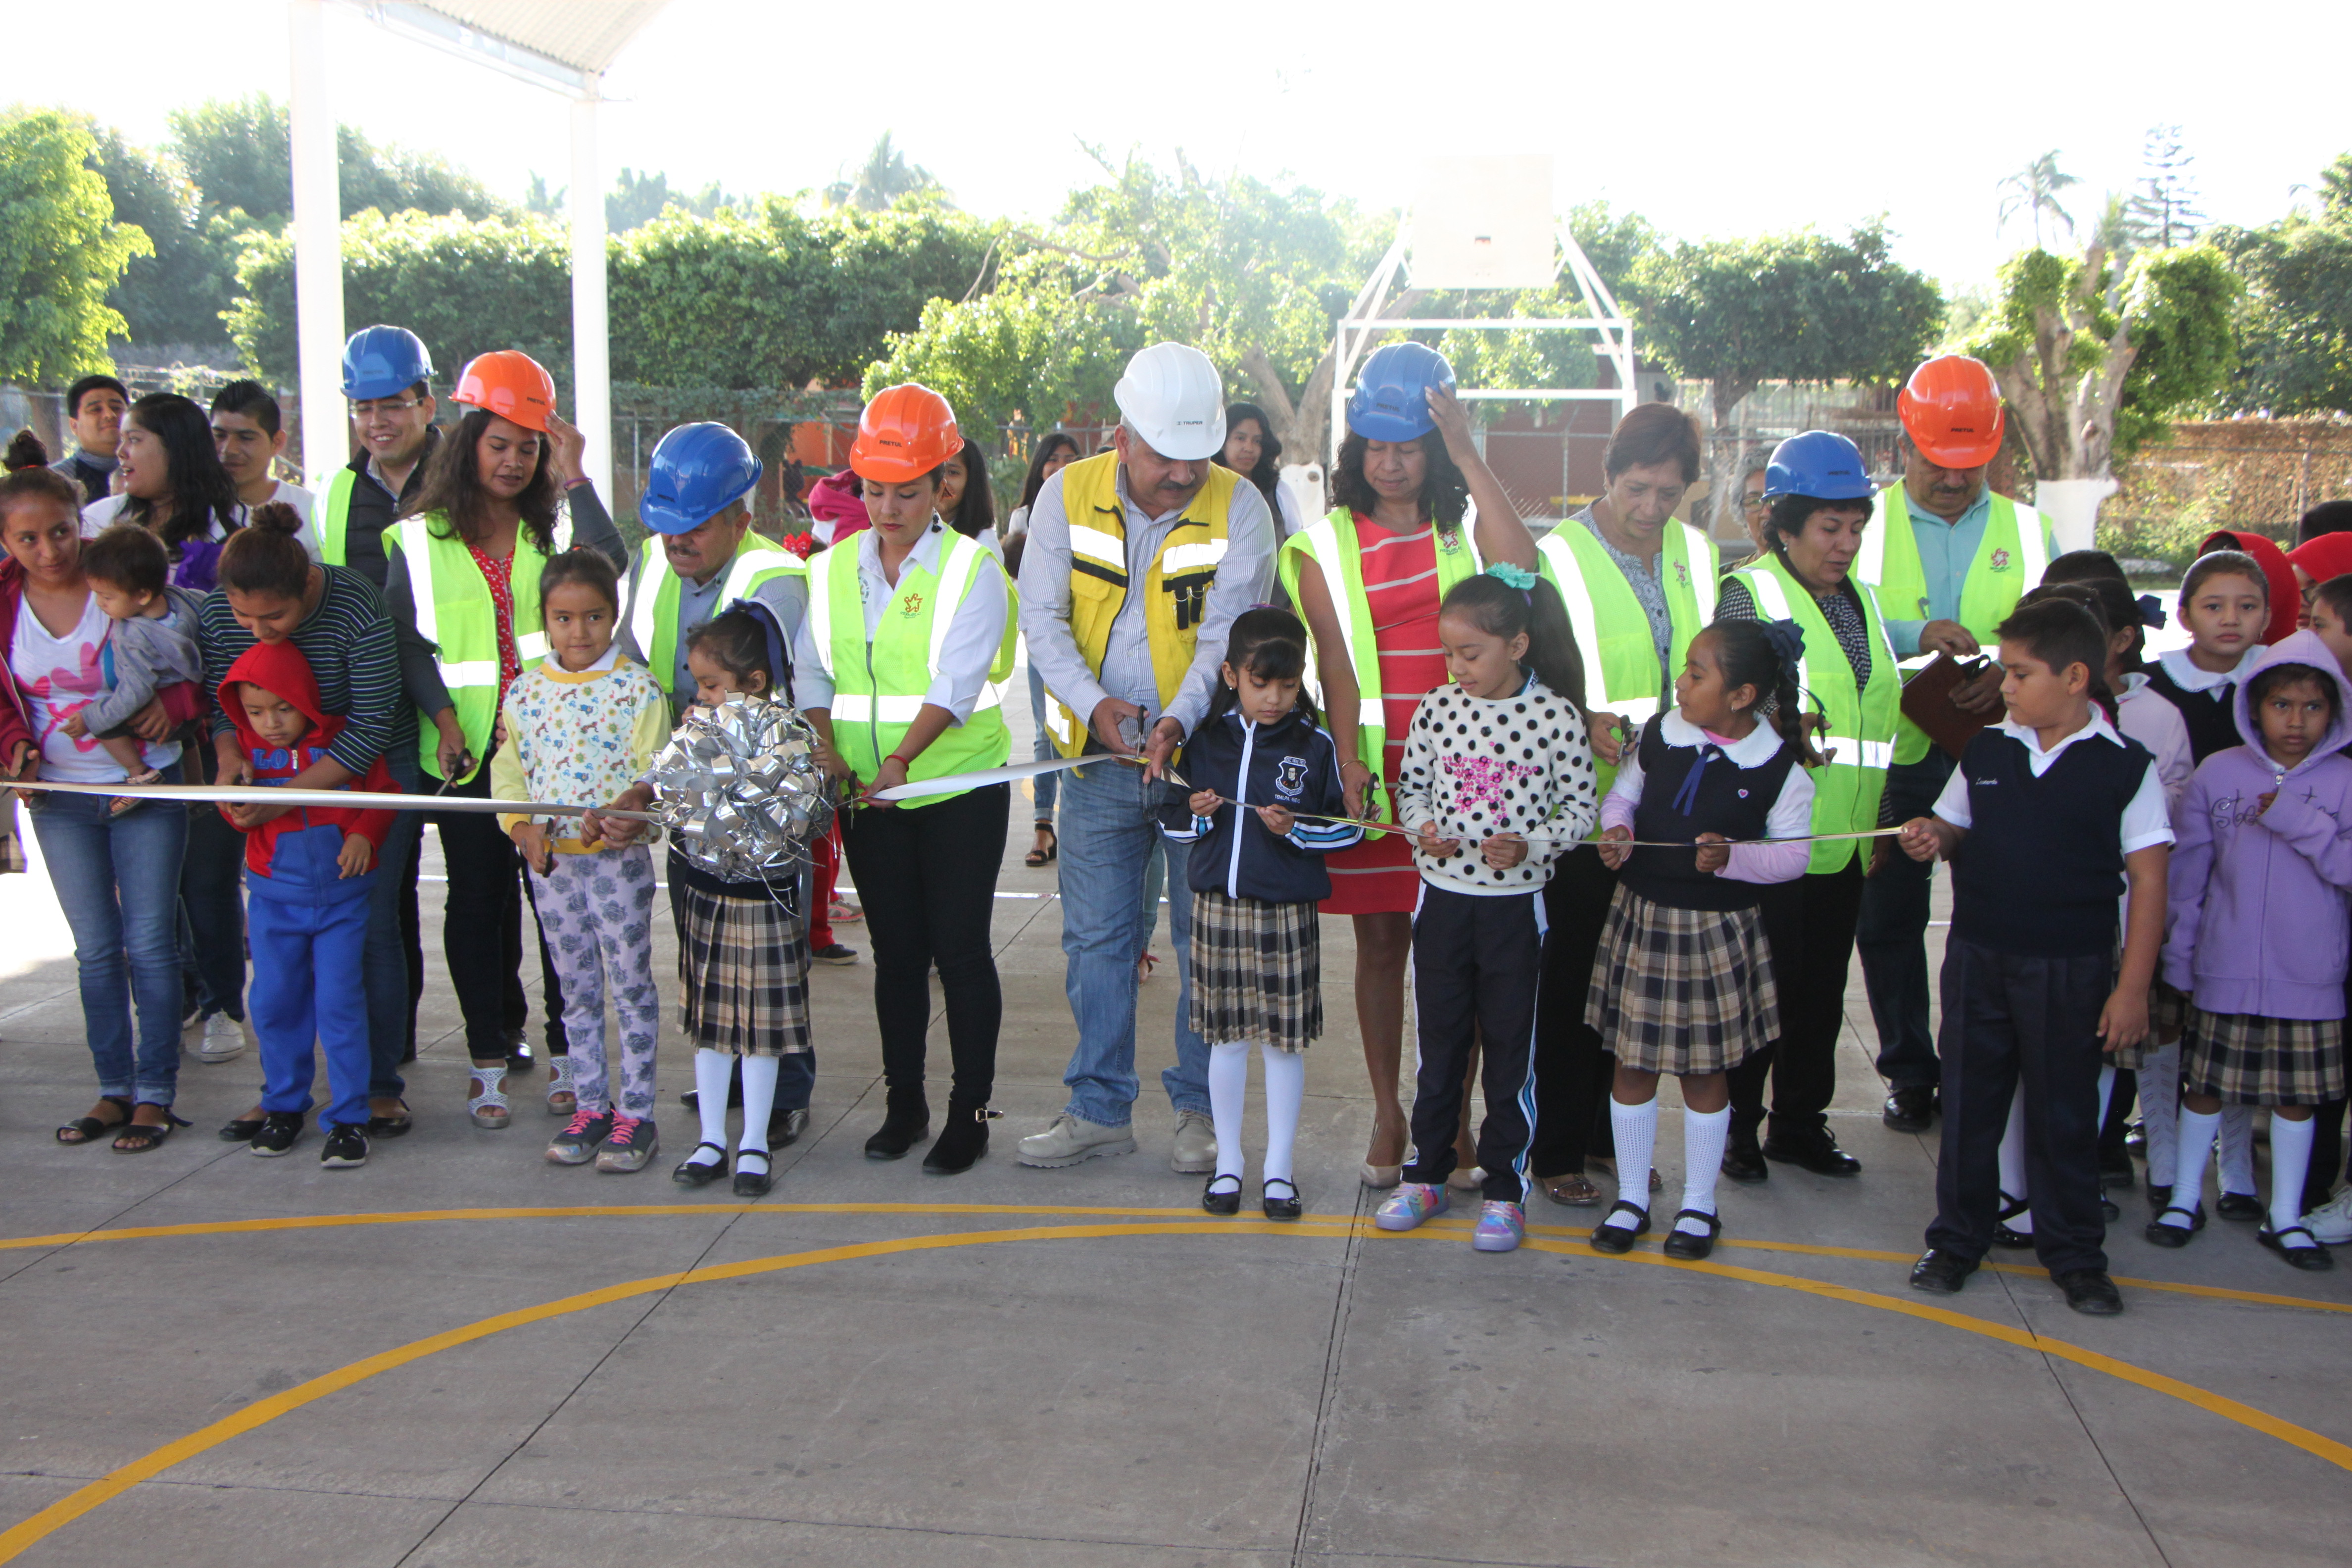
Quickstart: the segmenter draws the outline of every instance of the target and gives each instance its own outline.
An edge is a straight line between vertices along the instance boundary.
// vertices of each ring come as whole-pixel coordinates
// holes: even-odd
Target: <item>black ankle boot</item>
[[[951,1100],[940,1137],[926,1154],[922,1169],[932,1174],[959,1174],[970,1169],[986,1151],[989,1139],[988,1122],[996,1115],[982,1106],[963,1105]]]
[[[865,1142],[865,1153],[868,1159],[895,1160],[904,1157],[914,1144],[928,1135],[929,1125],[927,1101],[919,1089],[911,1092],[893,1091],[889,1094],[884,1124]]]

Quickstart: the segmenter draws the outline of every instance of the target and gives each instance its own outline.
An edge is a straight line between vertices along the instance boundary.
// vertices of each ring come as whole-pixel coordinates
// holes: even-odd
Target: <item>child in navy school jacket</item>
[[[2106,1271],[2097,1154],[2100,1073],[2106,1053],[2140,1042],[2148,1028],[2148,996],[2162,941],[2171,823],[2151,754],[2116,731],[2093,702],[2103,695],[2107,637],[2094,615],[2077,602],[2057,599],[2022,605],[1998,629],[2007,719],[1971,740],[1932,815],[1904,825],[1900,844],[1917,861],[1942,855],[1954,866],[1954,914],[1940,984],[1944,1117],[1937,1183],[1938,1212],[1909,1282],[1929,1294],[1957,1293],[1991,1245],[2000,1205],[1998,1150],[2021,1077],[2035,1252],[2074,1310],[2098,1316],[2122,1310],[2121,1298]],[[2119,974],[2116,958],[2119,902],[2128,880],[2131,900]]]
[[[247,1146],[257,1156],[283,1156],[301,1135],[314,1071],[314,1042],[327,1053],[331,1096],[321,1164],[339,1169],[365,1163],[371,1067],[367,1010],[361,977],[376,855],[391,825],[391,812],[297,807],[247,831],[247,925],[254,963],[247,1003],[264,1068],[263,1123]],[[285,787],[326,755],[345,721],[324,713],[315,677],[292,641],[257,642],[231,665],[219,687],[220,700],[236,730],[257,784]],[[353,788],[391,794],[396,787],[380,757]]]
[[[1302,690],[1307,643],[1305,626],[1286,610],[1260,607],[1234,618],[1215,696],[1174,764],[1192,795],[1161,808],[1162,830],[1171,841],[1189,843],[1188,874],[1193,907],[1189,969],[1191,1023],[1211,1047],[1209,1087],[1217,1147],[1217,1170],[1203,1189],[1202,1208],[1214,1215],[1237,1214],[1243,1184],[1243,1120],[1249,1045],[1259,1044],[1265,1062],[1269,1140],[1262,1184],[1262,1209],[1268,1218],[1295,1221],[1303,1212],[1292,1169],[1292,1152],[1303,1096],[1305,1047],[1322,1032],[1318,903],[1330,894],[1330,880],[1320,857],[1360,842],[1363,830],[1351,822],[1323,820],[1347,812],[1337,746]]]

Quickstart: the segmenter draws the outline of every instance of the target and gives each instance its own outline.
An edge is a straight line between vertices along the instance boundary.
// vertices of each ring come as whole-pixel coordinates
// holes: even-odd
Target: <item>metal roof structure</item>
[[[632,40],[665,6],[667,0],[425,0],[421,3],[395,3],[392,0],[345,0],[351,5],[389,29],[452,49],[540,85],[576,93],[588,90]]]

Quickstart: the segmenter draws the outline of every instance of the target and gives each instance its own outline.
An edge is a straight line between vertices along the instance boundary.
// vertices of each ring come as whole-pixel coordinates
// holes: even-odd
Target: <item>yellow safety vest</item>
[[[811,641],[835,692],[830,708],[835,749],[856,774],[869,782],[899,744],[942,671],[942,653],[955,614],[983,572],[1003,573],[984,545],[944,529],[936,574],[909,557],[903,563],[893,603],[883,610],[870,643],[866,637],[859,556],[863,533],[818,553],[809,561]],[[1010,757],[1011,736],[1002,712],[1003,683],[1013,668],[1017,637],[1017,600],[1008,580],[1006,621],[1002,644],[970,718],[940,733],[909,765],[909,782],[1002,766]],[[936,804],[963,791],[902,802],[908,807]]]
[[[1378,779],[1383,774],[1388,740],[1376,635],[1364,590],[1359,534],[1351,509],[1340,506],[1284,542],[1277,558],[1281,582],[1293,605],[1297,604],[1300,563],[1313,559],[1338,609],[1345,654],[1360,695],[1356,752]],[[1484,570],[1466,521],[1465,525],[1450,528],[1433,525],[1438,593],[1441,599],[1454,584]],[[1378,821],[1394,821],[1392,805],[1383,790],[1377,803]],[[1310,668],[1319,656],[1312,647],[1310,632]]]
[[[1956,619],[1989,649],[1996,643],[1996,629],[2013,611],[2023,594],[2039,584],[2052,559],[2046,522],[2033,508],[1994,493],[1985,531],[1965,577]],[[1856,581],[1875,588],[1880,605],[1895,608],[1898,619],[1927,618],[1931,615],[1926,579],[1903,483],[1898,481],[1881,491],[1852,571]],[[1900,721],[1895,762],[1906,765],[1924,759],[1931,746],[1927,733],[1906,718]]]
[[[488,753],[498,710],[499,670],[496,615],[489,587],[467,544],[451,532],[445,514],[436,512],[404,519],[383,534],[389,570],[406,570],[419,636],[436,647],[436,667],[449,694],[476,768],[450,784],[469,782]],[[521,671],[541,664],[549,651],[541,615],[540,577],[548,558],[532,543],[527,530],[518,530],[510,568],[514,640]],[[438,735],[430,714],[422,714],[418,759],[427,772],[439,777]]]
[[[1777,555],[1769,555],[1727,579],[1745,585],[1762,620],[1793,620],[1802,631],[1805,647],[1799,675],[1804,710],[1824,715],[1828,727],[1820,742],[1829,761],[1814,771],[1813,834],[1854,833],[1874,828],[1899,718],[1900,679],[1872,588],[1856,583],[1871,658],[1868,681],[1857,690],[1850,661],[1814,595],[1791,575]],[[1866,839],[1821,841],[1811,847],[1808,873],[1835,872],[1865,852]]]
[[[682,583],[669,565],[657,536],[649,536],[642,546],[640,563],[631,589],[629,635],[646,668],[668,692],[676,669],[677,638],[682,628],[677,625]],[[739,599],[750,599],[761,585],[778,577],[806,574],[807,563],[748,531],[729,563],[717,604],[721,611]]]
[[[1582,521],[1570,517],[1538,541],[1539,569],[1560,595],[1584,666],[1588,710],[1618,713],[1637,729],[1657,712],[1692,637],[1714,619],[1719,569],[1717,547],[1699,530],[1675,521],[1668,522],[1661,540],[1660,569],[1672,624],[1667,666],[1660,664],[1648,617],[1633,588],[1602,543]],[[1595,758],[1599,788],[1605,795],[1617,771]]]
[[[1144,576],[1145,624],[1161,708],[1171,702],[1193,660],[1207,595],[1228,547],[1231,501],[1240,476],[1212,463],[1203,486],[1169,532]],[[1059,474],[1072,554],[1069,623],[1074,639],[1090,671],[1098,675],[1114,625],[1130,588],[1125,506],[1116,490],[1119,462],[1115,450],[1069,464]],[[1090,731],[1091,714],[1077,714],[1058,694],[1048,691],[1047,730],[1060,756],[1081,755]]]
[[[328,565],[348,565],[348,521],[353,490],[359,476],[347,467],[333,473],[321,498],[315,523],[321,561]]]

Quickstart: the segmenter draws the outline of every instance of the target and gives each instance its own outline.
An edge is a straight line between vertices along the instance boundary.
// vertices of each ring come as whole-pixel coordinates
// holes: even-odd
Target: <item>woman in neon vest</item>
[[[1812,430],[1780,443],[1767,469],[1766,555],[1724,579],[1717,605],[1718,618],[1794,620],[1805,637],[1800,680],[1826,763],[1815,771],[1811,832],[1820,836],[1874,830],[1899,719],[1901,679],[1873,590],[1851,575],[1871,519],[1874,491],[1860,450],[1844,436]],[[1766,889],[1762,910],[1781,1004],[1779,1039],[1731,1070],[1732,1120],[1723,1173],[1744,1184],[1768,1179],[1768,1157],[1826,1175],[1855,1175],[1861,1164],[1839,1148],[1825,1118],[1835,1087],[1835,1052],[1871,842],[1831,839],[1814,845],[1803,877]],[[1769,1135],[1758,1146],[1767,1071],[1774,1086]]]
[[[809,562],[810,611],[795,637],[796,698],[828,748],[827,770],[866,792],[1005,764],[1012,746],[1001,705],[1015,645],[1011,584],[990,549],[950,526],[939,511],[941,466],[965,447],[947,399],[915,383],[881,391],[864,410],[851,456],[871,525]],[[898,1160],[930,1131],[923,1073],[929,1014],[929,972],[936,964],[945,999],[953,1076],[945,1126],[925,1157],[924,1169],[942,1175],[968,1171],[984,1151],[1003,1001],[990,939],[994,891],[1008,832],[1010,785],[999,784],[895,803],[866,803],[844,818],[843,839],[874,941],[876,1004],[887,1095],[887,1118],[864,1146],[869,1159]]]
[[[1496,560],[1534,569],[1536,543],[1474,444],[1450,364],[1435,350],[1410,342],[1385,346],[1366,360],[1347,412],[1349,430],[1332,472],[1333,510],[1285,542],[1279,557],[1281,582],[1309,627],[1328,727],[1340,742],[1349,815],[1395,821],[1382,782],[1397,777],[1406,735],[1422,697],[1449,679],[1435,622],[1444,591]],[[1420,883],[1406,837],[1373,834],[1360,847],[1327,858],[1334,890],[1322,910],[1354,916],[1358,1018],[1376,1102],[1374,1131],[1361,1176],[1368,1186],[1392,1187],[1400,1181],[1409,1128],[1399,1097],[1405,974]],[[1467,503],[1475,502],[1475,524],[1463,527]]]
[[[509,683],[547,654],[538,588],[541,568],[559,545],[561,495],[549,433],[555,387],[546,370],[518,351],[500,351],[478,356],[462,374],[452,399],[469,410],[434,451],[417,496],[384,537],[389,608],[404,635],[404,679],[423,717],[418,756],[424,791],[488,798],[495,721]],[[501,1084],[526,1012],[520,981],[521,885],[519,859],[492,814],[453,813],[436,817],[448,879],[443,944],[474,1065],[468,1113],[483,1128],[505,1128],[511,1115]],[[573,1109],[568,1057],[553,1056],[550,1112],[568,1116]],[[544,1005],[560,1016],[560,989],[542,947]],[[620,542],[606,522],[604,538],[583,538],[622,564]]]

